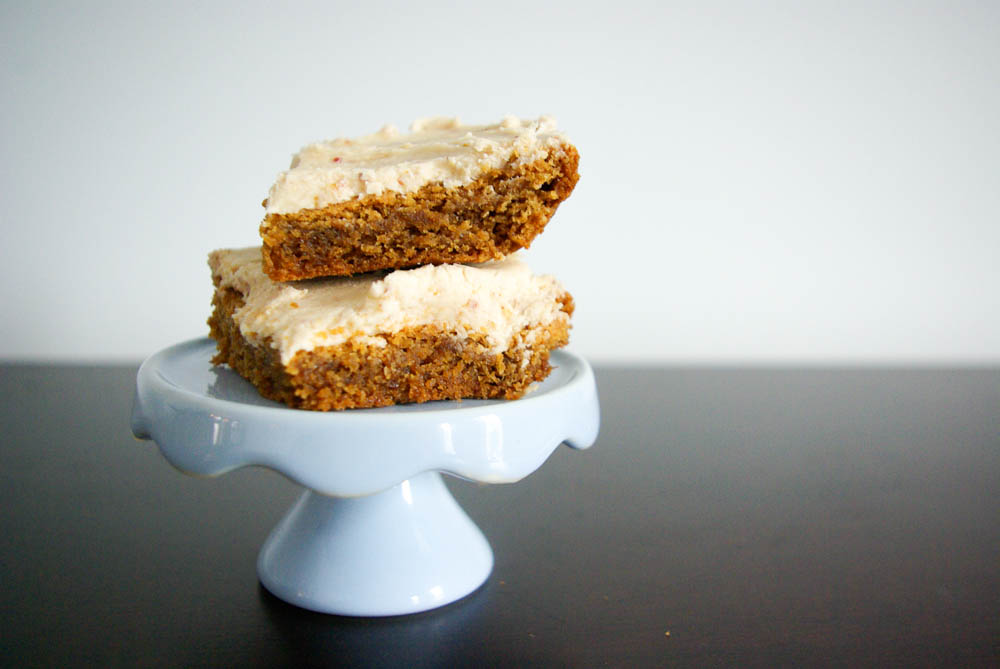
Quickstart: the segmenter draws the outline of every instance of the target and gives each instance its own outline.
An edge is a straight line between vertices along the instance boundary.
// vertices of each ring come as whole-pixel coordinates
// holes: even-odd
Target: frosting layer
[[[474,331],[485,335],[496,353],[506,350],[524,330],[568,318],[559,300],[567,292],[553,276],[534,275],[516,253],[500,261],[471,265],[426,265],[415,269],[282,283],[273,281],[263,273],[260,247],[241,249],[215,250],[209,256],[209,265],[220,288],[232,288],[244,296],[244,305],[233,315],[244,337],[258,345],[269,338],[286,365],[298,351],[340,344],[355,338],[365,343],[383,347],[386,341],[379,336],[413,326],[434,324],[455,332],[461,338]]]
[[[517,163],[534,162],[568,140],[557,130],[554,118],[543,116],[536,120],[524,120],[508,115],[498,124],[473,126],[462,125],[457,118],[431,118],[414,121],[409,134],[402,134],[393,126],[386,126],[377,133],[353,139],[342,138],[309,144],[293,157],[290,169],[278,175],[265,204],[267,214],[288,214],[305,209],[320,208],[356,197],[381,194],[386,191],[412,192],[429,183],[440,182],[448,188],[468,184],[484,172],[501,166],[513,158]]]

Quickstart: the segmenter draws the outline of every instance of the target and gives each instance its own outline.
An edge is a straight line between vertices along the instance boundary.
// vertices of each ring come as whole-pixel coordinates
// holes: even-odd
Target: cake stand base
[[[474,591],[487,579],[493,567],[493,555],[487,540],[452,497],[438,472],[426,472],[379,493],[353,498],[333,498],[307,490],[270,535],[259,554],[257,568],[260,581],[274,595],[297,606],[321,612],[357,616],[382,616],[414,613],[448,604]]]

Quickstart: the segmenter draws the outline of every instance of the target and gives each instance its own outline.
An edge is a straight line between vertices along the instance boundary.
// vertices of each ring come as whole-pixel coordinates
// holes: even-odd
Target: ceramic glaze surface
[[[261,397],[253,386],[228,368],[210,364],[215,342],[205,338],[170,347],[148,359],[139,370],[132,428],[137,437],[154,439],[169,462],[186,473],[214,476],[249,464],[273,468],[308,488],[331,496],[352,496],[376,493],[424,471],[440,471],[487,483],[514,482],[536,470],[560,443],[583,449],[595,442],[599,426],[598,398],[592,370],[582,358],[560,350],[552,354],[553,373],[535,389],[517,401],[471,400],[438,402],[336,412],[314,412],[292,409]]]
[[[479,587],[490,574],[493,564],[493,552],[484,536],[455,501],[436,472],[427,472],[375,495],[355,498],[332,498],[307,491],[273,531],[258,556],[258,574],[263,585],[276,596],[304,608],[343,615],[378,616],[404,614],[433,608],[455,601]]]
[[[439,471],[486,483],[514,482],[536,470],[560,443],[585,449],[595,442],[600,425],[595,376],[586,361],[562,350],[552,353],[553,374],[522,398],[515,401],[465,400],[324,413],[296,410],[262,398],[251,385],[228,368],[211,365],[215,342],[203,338],[168,348],[145,361],[138,373],[131,428],[137,437],[154,440],[167,460],[185,473],[214,476],[251,464],[272,468],[309,489],[272,532],[258,557],[258,576],[270,592],[293,604],[318,611],[357,616],[379,616],[412,613],[441,606],[469,594],[485,581],[493,566],[493,554],[486,539],[449,494]]]

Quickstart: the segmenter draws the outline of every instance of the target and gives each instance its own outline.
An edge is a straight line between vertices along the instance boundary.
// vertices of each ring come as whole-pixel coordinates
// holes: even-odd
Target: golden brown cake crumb
[[[217,341],[218,352],[213,359],[214,364],[227,364],[257,387],[263,396],[297,408],[323,411],[384,406],[395,404],[466,398],[519,399],[532,383],[543,380],[551,370],[549,360],[550,350],[567,344],[569,326],[567,320],[558,320],[537,331],[534,346],[494,353],[479,335],[465,337],[431,326],[413,327],[385,336],[385,347],[351,341],[335,346],[297,353],[287,365],[282,364],[276,348],[251,343],[242,334],[232,315],[243,303],[242,295],[231,289],[218,290],[213,300],[214,310],[208,321],[211,335]],[[572,298],[566,293],[561,301],[565,314],[573,312]]]
[[[324,410],[383,406],[392,404],[467,398],[518,398],[550,372],[549,351],[567,344],[573,305],[572,298],[554,277],[534,274],[517,256],[475,266],[445,265],[290,283],[274,282],[262,272],[259,248],[216,250],[209,257],[215,288],[209,334],[218,342],[214,364],[227,364],[255,385],[263,396],[298,408]]]
[[[322,208],[268,214],[260,227],[264,271],[274,280],[284,281],[323,276],[340,276],[390,268],[405,268],[428,264],[480,262],[499,258],[528,246],[543,229],[560,204],[571,194],[578,180],[578,153],[572,145],[564,144],[544,158],[524,165],[513,161],[485,173],[466,185],[448,188],[436,181],[409,193],[390,191],[331,204]]]

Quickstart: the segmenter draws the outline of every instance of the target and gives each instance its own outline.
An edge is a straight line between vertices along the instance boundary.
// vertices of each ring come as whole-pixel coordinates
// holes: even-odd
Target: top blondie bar
[[[467,126],[452,118],[434,118],[415,121],[407,135],[388,125],[375,134],[352,139],[338,139],[310,144],[294,156],[290,168],[279,175],[264,203],[266,214],[261,226],[263,269],[272,280],[285,281],[325,276],[342,276],[378,270],[408,268],[426,264],[472,263],[498,259],[530,245],[578,182],[578,154],[549,116],[527,121],[509,115],[494,125]]]

